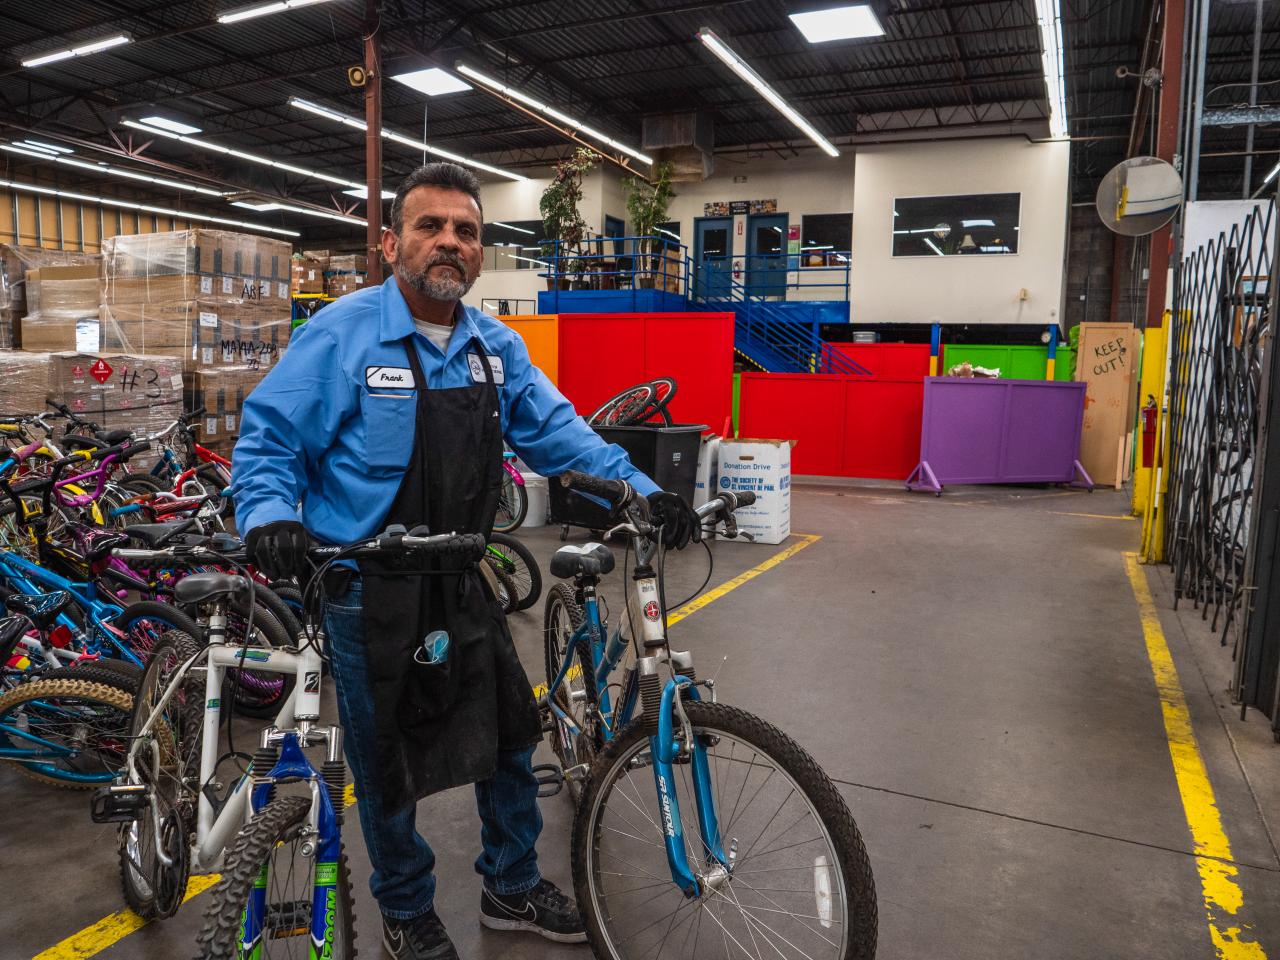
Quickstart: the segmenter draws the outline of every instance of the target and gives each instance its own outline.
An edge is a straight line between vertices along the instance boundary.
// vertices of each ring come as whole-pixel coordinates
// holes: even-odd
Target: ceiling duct
[[[714,119],[712,114],[702,111],[688,111],[679,113],[644,116],[642,131],[642,149],[649,153],[658,161],[670,161],[673,165],[672,181],[687,182],[706,180],[714,171]]]

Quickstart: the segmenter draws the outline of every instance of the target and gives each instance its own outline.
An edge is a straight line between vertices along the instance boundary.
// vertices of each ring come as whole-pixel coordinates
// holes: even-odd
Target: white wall
[[[1032,143],[1020,137],[871,146],[859,148],[854,194],[853,271],[853,320],[863,322],[1028,323],[1044,324],[1060,322],[1063,295],[1068,197],[1068,142]],[[895,197],[1019,191],[1022,200],[1018,255],[893,258],[892,253],[893,205]],[[1027,300],[1018,299],[1021,289],[1027,290]]]

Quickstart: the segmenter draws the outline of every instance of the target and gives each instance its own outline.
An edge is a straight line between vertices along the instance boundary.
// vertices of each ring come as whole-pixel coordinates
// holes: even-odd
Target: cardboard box
[[[282,285],[288,283],[291,249],[288,243],[248,234],[199,228],[190,230],[114,237],[103,242],[102,303],[149,303],[201,299],[224,302],[277,300],[287,302],[288,296]]]
[[[155,434],[172,422],[182,410],[182,360],[168,356],[141,356],[113,353],[59,352],[49,356],[48,398],[67,404],[74,411],[96,422],[104,429],[127,429],[138,435]]]
[[[224,303],[206,299],[147,304],[104,304],[100,310],[103,349],[135,354],[165,354],[180,357],[186,370],[250,363],[271,367],[287,346],[291,325],[289,312],[279,307],[242,301]]]
[[[363,273],[341,273],[327,275],[325,284],[327,294],[332,297],[340,297],[365,287],[367,279],[367,275]]]
[[[239,433],[240,417],[244,401],[266,375],[269,369],[258,366],[240,365],[188,373],[185,378],[184,400],[187,410],[205,409],[197,425],[201,442],[207,445],[223,441],[233,444]]]
[[[38,413],[48,410],[46,403],[49,391],[50,354],[30,352],[0,349],[0,412],[8,415]]]
[[[96,352],[101,349],[100,321],[96,311],[91,315],[83,316],[39,313],[27,315],[20,322],[22,350],[39,352],[68,351]]]
[[[20,320],[28,314],[26,273],[31,270],[56,266],[91,266],[96,270],[101,260],[100,255],[7,244],[0,244],[0,347],[21,346]]]
[[[791,443],[785,440],[754,439],[723,440],[719,450],[719,474],[716,488],[735,492],[751,491],[757,495],[756,503],[734,512],[739,530],[752,534],[758,543],[775,544],[783,542],[790,534]]]
[[[362,254],[347,254],[343,255],[333,256],[328,257],[328,270],[335,272],[346,272],[367,273],[368,269],[367,257]]]
[[[98,322],[98,267],[92,264],[75,266],[46,266],[26,271],[26,287],[28,314],[20,320],[20,342],[24,349],[42,352],[72,350],[96,351],[100,348]]]
[[[695,509],[705,504],[711,497],[718,475],[719,450],[722,440],[717,436],[711,435],[702,437],[698,458],[695,479],[694,499],[691,504]]]
[[[325,294],[324,264],[318,260],[312,259],[294,259],[291,263],[291,288],[293,293],[302,294]]]

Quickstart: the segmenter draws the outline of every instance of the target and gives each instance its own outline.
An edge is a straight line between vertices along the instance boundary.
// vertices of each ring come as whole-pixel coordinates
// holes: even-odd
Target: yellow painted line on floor
[[[1251,938],[1252,925],[1240,919],[1244,904],[1243,891],[1235,879],[1239,869],[1229,862],[1233,856],[1212,787],[1196,739],[1184,693],[1144,573],[1134,552],[1124,553],[1127,573],[1137,602],[1148,655],[1161,702],[1165,730],[1181,800],[1194,845],[1211,941],[1220,960],[1266,960],[1267,955],[1262,945]]]
[[[1049,511],[1056,515],[1071,516],[1095,519],[1114,520],[1130,522],[1137,521],[1139,518],[1133,516],[1119,515],[1104,515],[1087,513],[1060,511]]]
[[[32,960],[85,960],[98,954],[150,923],[127,908],[104,918],[36,955]],[[219,873],[191,876],[183,899],[184,904],[216,884],[222,878]],[[347,785],[344,791],[344,804],[351,807],[356,801],[353,785]]]
[[[727,581],[668,615],[668,626],[673,625],[689,616],[747,582],[781,563],[813,543],[821,539],[820,535],[797,534],[798,541],[791,544],[758,565]],[[575,679],[581,675],[581,666],[575,663],[569,670],[566,679]],[[534,688],[534,697],[541,697],[547,693],[547,684],[541,683]]]

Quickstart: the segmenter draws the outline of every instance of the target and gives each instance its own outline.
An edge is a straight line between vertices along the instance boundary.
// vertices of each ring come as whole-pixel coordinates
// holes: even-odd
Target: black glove
[[[662,540],[666,548],[683,549],[691,541],[700,543],[702,534],[700,519],[689,504],[678,494],[665,491],[657,491],[648,496],[648,500],[652,524],[662,526]]]
[[[300,584],[304,584],[310,572],[307,560],[307,551],[310,541],[303,525],[296,520],[282,520],[268,523],[251,529],[245,540],[248,557],[254,566],[270,580],[286,580],[296,576]]]

